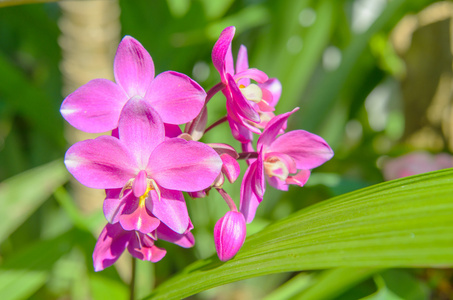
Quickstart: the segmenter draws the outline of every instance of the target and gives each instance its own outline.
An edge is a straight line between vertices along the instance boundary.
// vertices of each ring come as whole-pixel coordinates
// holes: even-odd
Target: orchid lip
[[[161,192],[155,180],[147,177],[146,171],[141,170],[135,178],[129,179],[127,183],[123,187],[119,195],[119,198],[122,198],[124,193],[127,189],[132,189],[134,195],[140,199],[140,206],[144,205],[144,201],[148,195],[151,190],[155,190],[158,195],[158,200],[161,201]]]

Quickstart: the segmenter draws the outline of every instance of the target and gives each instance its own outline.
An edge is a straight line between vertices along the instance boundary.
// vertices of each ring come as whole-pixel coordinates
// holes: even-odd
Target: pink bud
[[[242,246],[244,242],[246,235],[246,226],[245,219],[241,212],[229,211],[216,223],[214,230],[214,238],[216,249],[218,256],[221,261],[226,261],[232,258],[239,250]]]

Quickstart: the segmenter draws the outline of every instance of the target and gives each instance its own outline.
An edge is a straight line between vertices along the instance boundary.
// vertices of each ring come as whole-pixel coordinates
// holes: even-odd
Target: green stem
[[[227,116],[223,117],[217,121],[215,122],[207,128],[204,132],[204,134],[205,134],[212,129],[221,124],[227,121]]]
[[[132,257],[131,278],[129,287],[130,291],[130,300],[134,300],[135,298],[135,284],[136,266],[136,258],[134,257]]]

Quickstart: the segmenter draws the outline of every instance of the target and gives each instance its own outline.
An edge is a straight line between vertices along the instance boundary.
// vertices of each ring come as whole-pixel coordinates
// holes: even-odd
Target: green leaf
[[[371,295],[364,298],[361,299],[363,300],[403,300],[403,298],[401,298],[397,295],[388,289],[383,278],[381,276],[377,275],[374,279],[379,289],[377,292]]]
[[[380,31],[388,31],[396,25],[399,20],[411,10],[419,10],[431,3],[431,1],[425,0],[414,1],[410,0],[396,0],[388,2],[384,10],[368,30],[355,36],[347,48],[343,51],[342,60],[339,67],[334,71],[325,75],[322,80],[317,83],[310,101],[304,104],[304,108],[300,114],[298,128],[303,128],[306,130],[316,132],[325,122],[325,118],[319,117],[314,118],[311,116],[328,116],[328,113],[335,107],[334,104],[348,79],[352,76],[360,76],[356,71],[354,74],[354,68],[360,61],[361,54],[363,53],[372,37]]]
[[[10,178],[0,183],[0,242],[4,241],[13,231],[17,228],[53,193],[56,188],[64,184],[68,179],[68,173],[61,159],[27,171]]]
[[[70,251],[74,244],[74,232],[72,230],[56,238],[48,240],[41,241],[19,252],[0,265],[0,299],[4,300],[13,299],[25,299],[41,287],[47,280],[50,274],[53,264],[62,256]]]
[[[63,147],[65,142],[63,138],[63,121],[59,114],[58,110],[54,107],[49,96],[24,75],[24,71],[14,65],[4,53],[0,52],[0,79],[2,83],[0,86],[0,93],[2,96],[2,100],[8,103],[24,117],[29,121],[32,126],[44,134],[51,141],[59,147]]]
[[[337,268],[322,272],[315,280],[314,284],[291,299],[302,299],[306,300],[311,299],[334,299],[358,283],[368,278],[373,274],[378,272],[380,269],[370,268]],[[327,285],[330,288],[326,288]]]
[[[90,274],[89,280],[90,278],[90,285],[92,292],[93,299],[109,299],[113,300],[118,299],[118,300],[123,299],[127,299],[129,292],[127,286],[121,283],[116,280],[103,276],[100,273]]]
[[[274,300],[289,299],[314,284],[315,280],[315,273],[310,273],[302,272],[292,278],[273,291],[263,299],[266,300]]]
[[[252,277],[281,272],[346,267],[380,268],[397,267],[418,267],[422,266],[445,267],[453,266],[453,221],[453,169],[449,169],[410,177],[379,184],[333,198],[306,208],[284,219],[269,226],[262,231],[248,238],[235,258],[224,263],[213,257],[195,262],[169,281],[163,283],[150,295],[148,299],[173,299],[182,298],[216,286]]]

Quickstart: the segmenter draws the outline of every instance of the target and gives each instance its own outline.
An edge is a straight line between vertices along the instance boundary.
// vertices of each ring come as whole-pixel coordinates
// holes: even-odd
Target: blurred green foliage
[[[223,27],[234,25],[237,29],[233,45],[234,56],[242,43],[248,47],[250,64],[282,82],[283,92],[276,113],[283,113],[297,106],[301,108],[290,120],[289,127],[308,130],[324,137],[337,154],[331,161],[314,171],[305,188],[292,187],[285,194],[269,188],[255,220],[248,228],[248,236],[289,215],[326,199],[378,183],[383,180],[378,162],[382,156],[406,152],[407,147],[400,140],[404,126],[403,101],[401,97],[401,85],[404,63],[394,52],[390,39],[391,32],[404,16],[417,13],[435,1],[421,0],[375,1],[383,6],[374,10],[378,14],[367,19],[373,22],[356,28],[357,8],[367,2],[359,0],[267,0],[170,0],[164,1],[120,0],[122,35],[131,35],[140,41],[153,57],[157,73],[167,70],[175,70],[191,76],[207,90],[220,80],[210,60],[212,48]],[[64,122],[59,113],[59,107],[62,101],[62,75],[59,68],[62,56],[58,40],[60,33],[58,23],[61,13],[58,3],[33,4],[14,6],[14,1],[0,1],[0,12],[0,290],[0,299],[124,299],[128,295],[127,277],[121,269],[113,267],[97,274],[93,271],[91,257],[96,238],[95,233],[104,222],[101,211],[88,216],[81,214],[72,198],[67,174],[61,163],[67,146],[64,135]],[[370,299],[425,299],[430,296],[440,298],[452,290],[450,270],[341,268],[305,273],[282,273],[244,280],[200,293],[193,299],[260,299]],[[184,249],[168,243],[160,244],[168,250],[167,258],[156,264],[138,262],[137,267],[137,297],[144,297],[151,293],[153,286],[161,284],[198,259],[208,259],[214,252],[212,233],[215,223],[228,209],[217,194],[213,193],[207,199],[188,200],[197,245],[192,249]],[[392,94],[386,111],[388,117],[380,130],[372,126],[370,113],[365,107],[367,97],[379,87]],[[225,142],[240,146],[232,138],[225,140],[229,133],[228,125],[224,124],[205,135],[205,142]],[[209,104],[209,125],[225,115],[224,99],[218,95]],[[235,200],[239,200],[240,181],[224,187]]]

